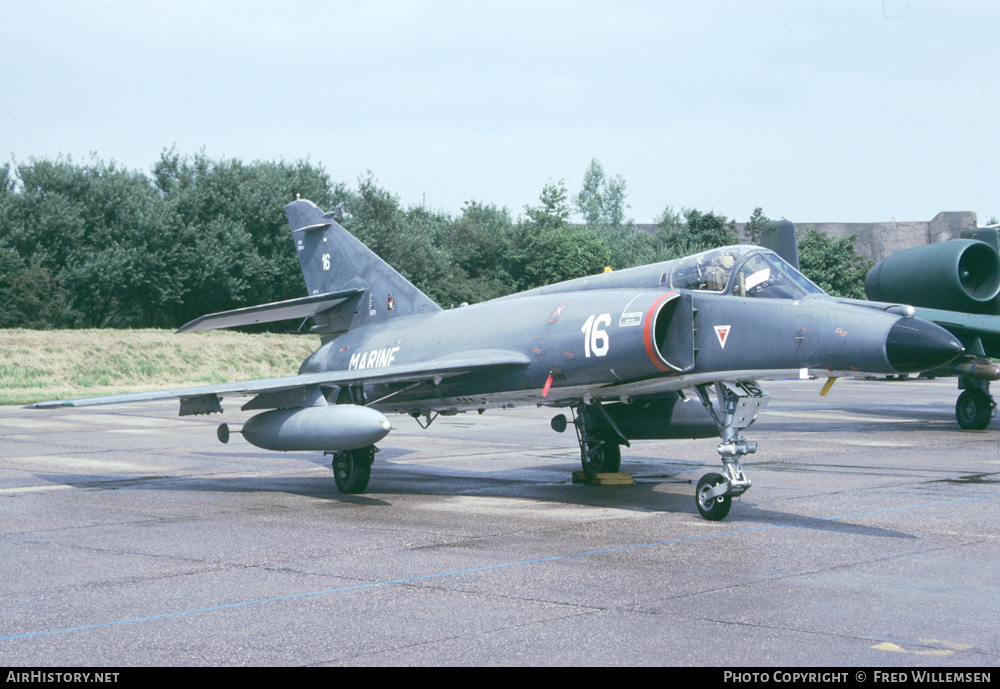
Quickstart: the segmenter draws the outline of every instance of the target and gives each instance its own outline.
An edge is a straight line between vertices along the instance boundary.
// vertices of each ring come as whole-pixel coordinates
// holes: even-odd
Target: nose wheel
[[[713,521],[720,521],[728,515],[731,509],[732,497],[725,494],[714,496],[710,495],[716,487],[725,485],[726,481],[725,477],[717,473],[710,473],[705,475],[698,481],[696,492],[696,502],[698,510],[703,518]]]

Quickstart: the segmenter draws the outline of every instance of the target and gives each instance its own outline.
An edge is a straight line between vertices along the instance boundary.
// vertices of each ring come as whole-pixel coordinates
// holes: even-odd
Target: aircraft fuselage
[[[529,403],[552,405],[587,394],[596,399],[613,399],[685,388],[722,377],[731,380],[801,376],[807,371],[827,375],[903,372],[888,359],[886,343],[891,329],[901,320],[900,316],[837,303],[828,297],[807,297],[795,302],[775,299],[737,299],[715,294],[665,288],[622,288],[524,294],[433,313],[400,316],[390,327],[357,328],[325,344],[304,362],[299,373],[360,370],[419,362],[465,351],[489,349],[520,351],[531,359],[530,365],[492,373],[487,381],[474,373],[416,387],[374,406],[392,411],[465,410]],[[370,386],[365,398],[375,400],[391,392],[387,386]]]

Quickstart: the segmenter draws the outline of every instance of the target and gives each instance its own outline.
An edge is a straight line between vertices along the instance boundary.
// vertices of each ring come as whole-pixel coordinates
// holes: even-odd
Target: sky
[[[666,209],[698,208],[745,222],[756,206],[770,217],[802,222],[927,221],[940,211],[975,210],[981,224],[1000,213],[1000,4],[990,1],[931,2],[926,0],[558,2],[426,1],[297,2],[0,0],[0,164],[70,156],[75,163],[97,159],[148,173],[164,150],[251,161],[307,160],[353,188],[368,171],[403,203],[458,214],[467,200],[508,207],[515,217],[537,202],[544,185],[563,180],[570,195],[578,192],[591,160],[625,181],[629,218],[650,223]]]

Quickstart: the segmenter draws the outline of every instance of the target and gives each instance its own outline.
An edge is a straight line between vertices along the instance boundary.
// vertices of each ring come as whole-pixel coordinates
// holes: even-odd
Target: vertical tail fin
[[[325,213],[309,200],[298,199],[285,207],[309,296],[362,288],[366,291],[330,311],[316,316],[317,331],[324,335],[331,335],[353,327],[384,322],[393,317],[441,310],[438,305],[349,233],[332,218],[330,213]]]
[[[800,269],[796,230],[794,224],[787,220],[768,222],[761,230],[761,245],[772,250],[797,270]]]

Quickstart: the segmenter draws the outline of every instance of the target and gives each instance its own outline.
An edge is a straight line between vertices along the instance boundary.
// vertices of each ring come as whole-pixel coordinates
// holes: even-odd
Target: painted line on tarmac
[[[905,506],[780,524],[775,524],[731,531],[678,538],[669,540],[609,548],[484,566],[397,579],[380,581],[328,589],[186,610],[39,632],[32,632],[0,637],[0,641],[4,641],[60,634],[170,618],[263,604],[401,584],[406,584],[440,578],[564,560],[568,559],[656,547],[698,540],[736,535],[854,518],[990,499],[1000,497],[999,493],[993,494]]]
[[[75,487],[67,484],[50,484],[48,485],[25,486],[21,487],[0,489],[0,495],[50,491],[71,489]]]

